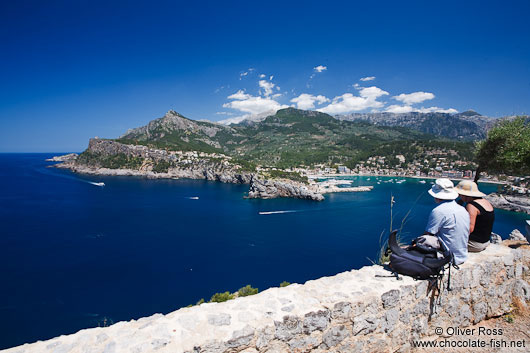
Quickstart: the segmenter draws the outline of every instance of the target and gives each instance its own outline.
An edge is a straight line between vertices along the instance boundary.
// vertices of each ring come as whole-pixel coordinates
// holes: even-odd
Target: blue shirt
[[[468,213],[465,208],[459,205],[454,201],[444,201],[437,206],[431,211],[427,225],[426,231],[439,237],[452,252],[453,252],[456,264],[463,264],[467,259],[468,254],[467,245],[469,236],[470,218]]]

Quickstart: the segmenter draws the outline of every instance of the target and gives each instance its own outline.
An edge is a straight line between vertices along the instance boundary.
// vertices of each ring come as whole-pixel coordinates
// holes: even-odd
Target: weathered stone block
[[[513,295],[519,298],[523,303],[524,304],[526,304],[526,302],[530,301],[530,285],[525,281],[521,279],[519,279],[515,281],[513,292]]]
[[[398,290],[391,290],[381,295],[381,299],[383,303],[383,307],[386,309],[394,307],[398,305],[399,305],[400,291]]]
[[[474,304],[473,309],[474,316],[473,323],[477,323],[485,319],[487,314],[487,304],[483,302],[479,302],[479,303]]]
[[[305,315],[303,322],[303,331],[306,333],[310,333],[316,330],[323,331],[328,325],[330,318],[330,310],[321,310],[316,312],[312,312]]]
[[[375,331],[379,325],[380,320],[373,316],[358,316],[353,319],[353,335],[357,335],[362,334],[366,335],[367,334]]]
[[[428,298],[422,298],[419,303],[415,305],[413,310],[412,313],[413,316],[422,315],[426,315],[430,313],[430,299]]]
[[[343,325],[338,325],[340,326],[336,326],[332,327],[326,331],[323,335],[323,339],[322,340],[325,345],[329,348],[329,347],[333,347],[337,345],[343,341],[346,338],[350,336],[350,331]]]
[[[383,328],[384,332],[388,333],[393,331],[398,321],[399,317],[399,310],[395,308],[388,310],[385,314],[385,320]]]
[[[233,334],[231,339],[227,341],[227,346],[232,348],[244,346],[248,345],[252,340],[254,336],[255,331],[251,326],[247,325],[243,329],[235,331]]]
[[[351,317],[352,311],[351,303],[345,302],[341,302],[335,304],[331,313],[331,315],[332,319],[343,320],[347,320]]]
[[[421,281],[416,287],[416,299],[427,296],[429,294],[427,293],[428,287],[428,282],[426,281]]]
[[[269,326],[259,331],[257,335],[256,348],[260,350],[263,348],[265,348],[274,337],[275,329]]]
[[[284,316],[282,322],[275,321],[275,337],[283,341],[288,341],[292,339],[296,335],[302,333],[302,323],[297,316]]]

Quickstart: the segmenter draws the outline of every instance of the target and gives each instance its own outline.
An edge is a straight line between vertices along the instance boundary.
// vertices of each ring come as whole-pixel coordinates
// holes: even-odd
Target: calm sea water
[[[101,177],[77,175],[67,171],[47,167],[50,163],[44,161],[51,154],[0,154],[0,349],[74,332],[80,329],[160,313],[167,313],[222,291],[232,291],[249,284],[262,290],[286,281],[299,283],[368,265],[377,256],[380,234],[390,226],[389,203],[391,194],[395,196],[394,224],[398,226],[408,210],[412,209],[403,230],[411,238],[421,233],[434,203],[426,191],[430,186],[409,178],[402,184],[378,182],[376,178],[356,177],[353,185],[375,185],[373,192],[331,194],[322,202],[289,199],[261,200],[242,199],[249,186],[192,180],[151,180],[129,177]],[[494,231],[506,237],[513,228],[524,230],[525,215],[498,211]],[[497,188],[493,185],[481,185],[481,189],[490,193]],[[262,215],[258,212],[287,211],[295,212]],[[104,188],[91,185],[89,181],[106,183]]]

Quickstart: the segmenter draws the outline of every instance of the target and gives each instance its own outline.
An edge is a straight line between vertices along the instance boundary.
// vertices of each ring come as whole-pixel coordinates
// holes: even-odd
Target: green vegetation
[[[241,166],[241,170],[246,171],[252,172],[256,171],[256,164],[248,160],[241,158],[235,158],[237,159],[233,159],[232,162],[234,164],[240,165]]]
[[[160,160],[156,162],[155,163],[152,170],[152,171],[158,173],[167,173],[169,168],[172,166],[171,163],[170,163],[166,161]]]
[[[250,285],[246,285],[238,290],[238,291],[234,293],[230,293],[229,291],[217,293],[213,294],[209,302],[210,303],[214,303],[214,302],[218,303],[227,301],[233,299],[237,297],[243,297],[257,294],[259,292],[258,288],[255,288]],[[206,302],[202,297],[195,305],[199,305]],[[186,307],[193,307],[192,303]]]
[[[280,287],[286,287],[290,285],[292,283],[285,281],[284,281],[280,283]]]
[[[228,300],[230,300],[234,298],[234,294],[229,293],[231,292],[225,291],[227,292],[220,293],[216,293],[211,297],[210,302],[224,302]]]
[[[91,152],[87,150],[80,154],[77,160],[79,162],[86,165],[114,169],[126,168],[129,169],[137,169],[143,164],[143,159],[139,157],[135,157],[129,156],[123,153],[113,154],[112,155],[106,154],[105,155],[97,153]]]
[[[508,323],[513,323],[515,320],[515,315],[511,312],[509,313],[508,313],[502,316],[503,320]]]
[[[476,154],[476,159],[478,165],[475,181],[479,180],[481,171],[504,173],[514,175],[526,175],[530,174],[530,123],[524,117],[518,117],[512,120],[505,120],[500,123],[491,129],[488,133],[487,139],[477,143]]]
[[[240,297],[242,297],[257,294],[259,290],[257,289],[259,288],[254,288],[249,285],[246,286],[241,288],[237,292]]]
[[[269,170],[271,171],[264,172],[264,175],[273,179],[278,178],[287,179],[304,183],[307,183],[308,181],[307,177],[301,175],[297,172],[288,172],[280,170]]]

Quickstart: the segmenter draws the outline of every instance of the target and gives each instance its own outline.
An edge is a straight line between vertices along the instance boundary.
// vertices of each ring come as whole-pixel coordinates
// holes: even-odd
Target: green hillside
[[[188,119],[175,112],[171,112],[143,127],[131,130],[116,141],[129,144],[139,144],[162,149],[187,151],[220,152],[250,163],[266,166],[284,168],[304,165],[308,166],[321,163],[354,166],[357,162],[376,155],[392,158],[397,154],[401,154],[408,158],[420,156],[433,149],[450,149],[456,151],[460,159],[471,160],[473,145],[468,142],[461,142],[447,139],[405,128],[374,125],[364,121],[349,121],[336,119],[325,113],[286,108],[260,122],[244,123],[230,127],[208,122],[201,122]]]

